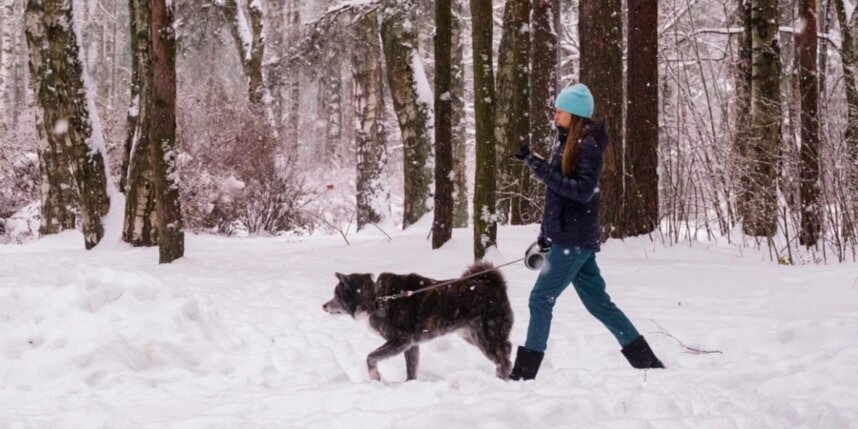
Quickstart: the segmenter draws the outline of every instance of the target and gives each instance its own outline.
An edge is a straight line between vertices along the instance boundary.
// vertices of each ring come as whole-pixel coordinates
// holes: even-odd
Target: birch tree
[[[132,57],[131,101],[128,111],[120,186],[126,194],[126,202],[123,231],[123,240],[134,246],[153,246],[158,244],[158,227],[154,181],[155,177],[154,165],[150,156],[150,138],[149,131],[152,127],[148,101],[152,92],[150,75],[152,74],[151,35],[151,15],[148,0],[130,0],[129,5]]]
[[[780,47],[778,39],[778,9],[776,0],[760,0],[752,3],[751,12],[752,42],[752,73],[750,118],[751,126],[751,138],[747,141],[748,147],[745,158],[747,173],[744,177],[743,183],[745,202],[742,206],[743,230],[747,235],[772,237],[777,229],[777,215],[778,211],[776,187],[778,150],[781,141],[780,130],[782,118],[780,94]]]
[[[379,43],[379,28],[377,11],[371,11],[360,16],[354,24],[354,49],[352,53],[352,62],[354,75],[355,122],[355,145],[357,152],[357,228],[360,230],[371,224],[390,218],[389,194],[384,173],[387,161],[386,150],[386,133],[384,123],[383,73],[381,67],[381,47]]]
[[[70,217],[68,204],[76,191],[85,245],[88,250],[97,245],[105,233],[101,217],[107,214],[110,202],[107,192],[107,179],[104,161],[104,148],[99,129],[93,130],[93,117],[96,113],[85,83],[84,65],[80,56],[80,48],[73,13],[72,2],[64,0],[29,0],[26,7],[25,23],[29,52],[31,84],[37,101],[36,112],[36,125],[39,138],[40,170],[42,178],[42,191],[43,217],[40,229],[44,233],[52,233],[74,225]]]
[[[404,188],[403,229],[412,225],[431,209],[432,183],[434,167],[432,158],[433,140],[432,90],[427,79],[420,54],[417,48],[417,35],[411,14],[415,9],[413,0],[385,1],[381,26],[381,34],[387,71],[388,83],[401,133],[404,152]]]

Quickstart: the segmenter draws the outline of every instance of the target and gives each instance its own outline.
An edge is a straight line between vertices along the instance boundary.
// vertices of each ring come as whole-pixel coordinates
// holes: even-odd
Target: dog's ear
[[[339,281],[344,285],[348,287],[351,287],[350,282],[347,275],[342,274],[337,272],[335,274]]]

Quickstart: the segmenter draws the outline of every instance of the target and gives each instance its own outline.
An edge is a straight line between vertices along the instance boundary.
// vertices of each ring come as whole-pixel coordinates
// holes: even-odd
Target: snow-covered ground
[[[495,378],[493,364],[459,338],[447,337],[423,345],[419,380],[405,383],[404,357],[381,363],[382,383],[368,381],[364,357],[383,342],[362,323],[324,313],[320,305],[332,296],[336,272],[416,272],[441,279],[459,275],[471,259],[470,231],[458,229],[444,250],[431,252],[425,226],[394,234],[391,242],[376,232],[350,236],[350,247],[338,236],[230,239],[210,236],[187,236],[187,257],[167,266],[157,265],[157,249],[133,249],[113,244],[86,253],[79,233],[69,232],[26,245],[0,246],[0,428],[109,428],[142,427],[209,428],[437,428],[489,427],[494,428],[858,428],[858,268],[854,264],[786,267],[767,262],[762,254],[698,243],[668,247],[643,239],[609,242],[598,257],[611,294],[644,334],[669,370],[646,372],[629,368],[612,336],[589,315],[571,290],[557,304],[546,360],[536,382],[504,382]],[[536,275],[517,264],[504,270],[516,319],[512,342],[522,344],[528,315],[527,297]],[[536,234],[536,227],[501,228],[496,263],[517,259]],[[659,332],[662,328],[687,346],[721,353],[692,355],[674,339]]]

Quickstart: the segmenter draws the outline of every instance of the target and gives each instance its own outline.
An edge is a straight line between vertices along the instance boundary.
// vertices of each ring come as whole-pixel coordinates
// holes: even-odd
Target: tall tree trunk
[[[554,112],[554,99],[557,92],[558,69],[557,56],[557,35],[553,25],[553,10],[556,6],[549,0],[533,0],[532,11],[532,26],[530,46],[530,63],[532,68],[530,76],[530,143],[534,152],[548,155],[553,145],[555,133],[553,120]],[[528,173],[522,176],[522,194],[529,197],[526,215],[521,216],[526,223],[540,222],[544,203],[544,187],[538,180],[534,180]]]
[[[322,97],[321,105],[325,124],[325,141],[322,157],[327,163],[335,160],[341,153],[343,146],[343,113],[341,63],[339,55],[332,51],[326,55],[325,65],[320,82]]]
[[[846,209],[852,211],[852,216],[844,216],[844,224],[843,231],[845,236],[852,237],[858,232],[858,226],[851,223],[858,208],[854,196],[858,189],[858,136],[858,86],[856,82],[858,70],[858,12],[853,8],[851,17],[847,16],[844,2],[849,0],[834,0],[836,14],[841,31],[842,65],[845,86],[847,106],[847,119],[845,136],[848,160],[843,164],[848,166],[846,177],[852,189],[847,194],[852,196]]]
[[[499,224],[509,224],[511,203],[510,203],[512,175],[511,170],[514,163],[510,158],[517,148],[511,151],[508,147],[509,124],[511,115],[513,69],[511,65],[513,61],[513,49],[516,32],[511,31],[513,26],[514,14],[513,0],[506,0],[504,6],[502,33],[498,49],[497,66],[498,70],[495,79],[495,140],[499,145],[497,152],[497,179],[496,190],[498,195],[496,212]]]
[[[103,143],[93,132],[91,115],[97,114],[90,110],[94,104],[89,101],[84,79],[84,64],[80,61],[79,46],[75,29],[71,2],[60,0],[30,0],[27,5],[26,16],[26,29],[30,54],[31,80],[37,101],[37,130],[41,141],[40,146],[47,159],[40,161],[45,168],[59,170],[69,168],[77,190],[85,247],[90,250],[100,241],[104,234],[102,218],[108,211],[110,202],[107,193],[106,171],[104,166]],[[65,209],[51,205],[57,201],[56,194],[67,194],[65,189],[53,190],[44,188],[56,186],[70,186],[65,172],[47,171],[43,188],[46,215],[41,228],[50,233],[58,224],[63,226],[68,216],[60,213],[55,219],[53,214]],[[66,202],[66,198],[61,198],[60,203]]]
[[[150,154],[154,169],[154,185],[157,204],[159,255],[159,263],[169,263],[184,256],[184,235],[176,168],[177,149],[176,144],[176,46],[173,25],[173,10],[172,3],[168,6],[165,0],[149,0],[151,18],[150,37],[151,45],[150,49],[152,63],[150,73],[146,78],[151,79],[151,96],[146,100],[151,122],[149,130]]]
[[[432,226],[432,249],[438,249],[451,238],[453,231],[453,131],[452,116],[453,112],[452,85],[452,72],[451,68],[453,36],[452,32],[453,10],[452,0],[435,0],[435,216]]]
[[[523,197],[523,181],[529,179],[530,173],[521,162],[514,160],[512,156],[522,144],[530,144],[530,69],[529,65],[530,45],[530,18],[531,0],[507,0],[504,15],[504,27],[499,51],[495,114],[496,122],[496,141],[500,148],[498,161],[499,171],[498,192],[502,198],[498,208],[499,220],[518,225],[526,223],[523,218],[527,211],[527,197]]]
[[[451,238],[453,223],[453,198],[454,184],[452,172],[453,157],[452,136],[452,83],[451,68],[452,54],[451,50],[452,38],[452,0],[436,0],[435,9],[436,26],[434,40],[435,70],[435,87],[434,98],[435,120],[435,179],[434,216],[432,234],[432,249],[438,249]]]
[[[751,0],[738,0],[737,17],[743,29],[738,42],[738,60],[735,66],[736,105],[735,110],[735,131],[733,145],[733,163],[732,168],[733,174],[738,180],[736,204],[737,210],[740,215],[749,211],[748,203],[749,199],[745,185],[748,172],[749,141],[751,137],[750,117],[751,103],[752,60],[753,46],[752,39]]]
[[[431,209],[432,183],[434,167],[432,157],[433,142],[432,91],[428,83],[417,46],[417,35],[412,23],[413,19],[409,13],[415,8],[412,0],[404,0],[396,3],[388,3],[383,16],[381,32],[387,69],[388,83],[401,132],[404,150],[404,186],[403,229],[412,225]]]
[[[297,163],[300,145],[298,143],[300,131],[300,98],[301,94],[300,87],[300,71],[295,61],[289,61],[288,74],[289,105],[287,123],[287,143],[290,154],[290,161]],[[295,47],[299,42],[300,11],[295,0],[289,0],[287,12],[290,44]]]
[[[230,31],[237,46],[245,75],[247,79],[249,100],[253,105],[261,106],[265,98],[265,89],[263,77],[264,33],[263,13],[260,0],[253,1],[247,6],[249,16],[245,16],[242,2],[245,0],[223,0],[222,5],[225,16],[230,25]]]
[[[495,210],[496,198],[496,154],[494,130],[495,126],[495,112],[494,107],[495,97],[492,46],[493,20],[491,0],[470,0],[472,24],[473,65],[474,87],[474,104],[476,128],[476,163],[473,210],[474,244],[474,257],[479,260],[484,257],[487,249],[497,245],[497,218]]]
[[[452,107],[451,119],[452,125],[452,134],[451,138],[453,147],[454,193],[455,204],[454,209],[454,227],[461,228],[468,227],[469,206],[470,200],[468,195],[467,172],[467,161],[468,157],[465,116],[465,73],[463,56],[464,50],[464,22],[462,18],[462,0],[453,0],[452,43],[452,50],[451,69],[452,81],[451,85]]]
[[[129,0],[130,36],[132,51],[132,66],[131,99],[127,119],[120,185],[126,193],[126,202],[122,237],[124,241],[134,246],[153,246],[158,244],[158,225],[154,182],[155,178],[154,165],[150,156],[150,140],[149,131],[152,127],[148,101],[152,92],[150,75],[152,64],[151,48],[152,44],[150,31],[151,15],[148,0]]]
[[[747,235],[772,237],[777,229],[777,195],[776,190],[778,149],[781,141],[780,132],[782,117],[780,95],[781,66],[780,61],[780,47],[778,39],[778,5],[776,0],[761,0],[752,4],[752,30],[753,56],[751,98],[751,137],[748,142],[747,163],[748,173],[744,178],[744,192],[747,199],[744,205],[745,213],[741,213],[743,220],[743,230]]]
[[[804,25],[797,34],[796,41],[799,64],[799,81],[801,105],[801,138],[800,161],[801,225],[800,243],[809,247],[816,244],[821,232],[818,202],[820,190],[817,185],[820,180],[818,102],[819,94],[817,68],[817,41],[816,0],[799,0],[799,19]]]
[[[623,103],[623,61],[622,0],[607,0],[604,2],[580,1],[579,27],[580,43],[582,47],[581,58],[580,80],[590,88],[593,94],[596,108],[595,119],[605,121],[610,144],[604,155],[604,164],[600,182],[601,196],[600,212],[601,218],[602,237],[622,237],[625,230],[623,219],[624,186]]]
[[[627,110],[626,136],[635,136],[626,140],[626,159],[631,160],[626,167],[630,178],[626,182],[626,201],[624,213],[625,235],[630,236],[646,234],[655,230],[658,224],[658,208],[659,204],[658,181],[659,100],[658,91],[658,0],[629,0],[628,46]]]
[[[383,76],[381,65],[381,47],[379,43],[379,29],[377,12],[370,12],[361,17],[355,25],[355,47],[352,54],[352,61],[354,77],[355,127],[355,145],[357,152],[357,230],[361,230],[366,226],[390,218],[389,193],[386,183],[385,170],[387,161],[386,150],[386,132],[384,124],[384,109]]]
[[[15,36],[19,30],[16,24],[14,3],[15,5],[15,0],[0,0],[0,127],[11,124],[11,118],[14,114],[11,108],[11,99],[15,83],[12,78],[13,71],[16,53],[14,49],[14,42]]]

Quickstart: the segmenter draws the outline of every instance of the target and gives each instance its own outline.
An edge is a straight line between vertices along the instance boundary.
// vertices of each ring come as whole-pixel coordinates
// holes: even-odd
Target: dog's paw
[[[374,381],[381,381],[380,374],[378,370],[379,369],[370,369],[369,372],[370,379]]]

